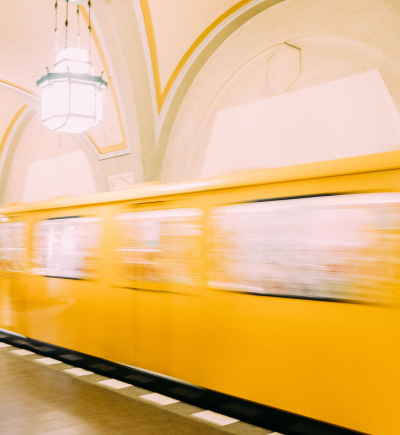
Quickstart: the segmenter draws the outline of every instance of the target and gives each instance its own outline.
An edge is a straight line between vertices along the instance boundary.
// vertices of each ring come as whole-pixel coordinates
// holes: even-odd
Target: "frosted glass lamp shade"
[[[108,84],[102,78],[90,74],[92,69],[91,64],[88,60],[88,53],[84,50],[68,47],[57,54],[54,71],[41,78],[37,83],[37,87],[41,89],[42,107],[42,120],[46,126],[55,131],[73,133],[80,133],[89,129],[101,122],[103,110],[103,97]]]
[[[72,47],[67,47],[59,52],[56,56],[53,72],[60,72],[58,73],[68,72],[80,74],[92,74],[92,68],[87,50],[80,49]]]

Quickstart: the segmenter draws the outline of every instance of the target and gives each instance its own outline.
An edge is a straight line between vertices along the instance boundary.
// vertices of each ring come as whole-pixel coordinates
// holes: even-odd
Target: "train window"
[[[121,278],[139,281],[149,281],[180,284],[194,284],[199,261],[198,236],[200,234],[202,211],[197,209],[170,209],[165,210],[124,213],[117,217],[118,228],[117,253],[117,266],[118,274]]]
[[[61,278],[82,279],[93,278],[98,271],[99,266],[100,248],[100,239],[102,224],[100,218],[87,218],[74,217],[70,218],[63,218],[51,219],[39,222],[36,226],[34,239],[35,247],[35,251],[36,273],[42,275]]]
[[[216,289],[286,297],[357,302],[387,303],[393,300],[398,273],[400,238],[400,195],[395,193],[374,193],[330,196],[248,203],[215,208],[210,215],[210,227],[211,241],[209,286]]]
[[[10,223],[4,223],[0,224],[0,270],[4,271],[21,272],[25,270],[26,262],[26,231],[27,225],[23,222],[12,222]]]

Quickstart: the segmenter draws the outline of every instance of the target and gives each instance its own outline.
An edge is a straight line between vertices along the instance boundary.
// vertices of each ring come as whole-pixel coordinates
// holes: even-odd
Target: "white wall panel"
[[[368,154],[400,149],[400,114],[378,70],[374,70],[251,103],[228,109],[219,111],[215,118],[202,170],[202,177],[212,176],[239,170],[279,167]]]
[[[81,151],[61,155],[53,158],[30,163],[23,195],[23,202],[32,202],[46,200],[56,196],[67,195],[83,195],[95,193],[97,192],[90,164],[85,154]]]

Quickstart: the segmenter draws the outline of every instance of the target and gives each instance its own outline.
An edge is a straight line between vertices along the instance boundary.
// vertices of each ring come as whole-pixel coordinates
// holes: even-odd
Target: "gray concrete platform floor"
[[[151,435],[221,435],[227,433],[222,430],[154,406],[118,393],[67,375],[5,352],[0,352],[0,435],[116,435],[120,434]]]

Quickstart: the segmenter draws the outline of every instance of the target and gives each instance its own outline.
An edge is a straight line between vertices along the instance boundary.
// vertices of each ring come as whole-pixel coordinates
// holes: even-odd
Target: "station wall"
[[[109,85],[107,109],[112,115],[97,133],[75,136],[63,134],[61,150],[59,137],[43,131],[39,114],[40,104],[35,85],[44,67],[54,62],[53,48],[47,34],[53,31],[54,18],[46,0],[37,0],[38,22],[30,23],[31,6],[23,1],[3,13],[14,21],[13,27],[0,20],[5,38],[0,46],[0,53],[12,53],[16,46],[24,46],[33,56],[7,56],[7,68],[0,67],[0,104],[2,119],[7,120],[0,124],[0,203],[24,201],[30,165],[65,154],[82,151],[91,165],[86,180],[79,189],[71,189],[71,194],[84,194],[93,182],[96,191],[110,190],[109,177],[120,177],[129,172],[133,184],[151,181],[171,182],[188,180],[230,172],[289,165],[313,161],[398,149],[398,110],[400,106],[400,39],[398,28],[400,9],[398,2],[373,0],[225,0],[216,4],[213,0],[195,1],[173,0],[167,10],[165,2],[158,0],[115,0],[94,2],[92,11],[94,63],[98,74],[104,69]],[[333,99],[335,82],[344,84],[339,98]],[[28,38],[15,31],[22,21]],[[364,74],[375,74],[375,79],[359,81]],[[13,70],[15,83],[11,83],[10,75]],[[59,196],[66,193],[60,184]]]

